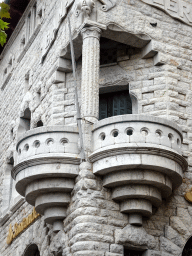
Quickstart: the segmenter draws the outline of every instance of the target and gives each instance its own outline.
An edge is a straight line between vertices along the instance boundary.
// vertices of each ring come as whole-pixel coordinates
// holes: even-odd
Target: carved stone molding
[[[51,47],[56,38],[57,33],[64,18],[67,16],[68,10],[72,5],[74,2],[74,0],[69,0],[64,4],[62,1],[59,10],[60,11],[56,10],[56,11],[54,19],[55,19],[55,23],[51,31],[48,31],[46,35],[44,37],[42,48],[42,55],[41,62],[43,62]]]
[[[30,39],[27,43],[23,50],[20,54],[17,60],[17,62],[20,62],[23,58],[26,53],[37,36],[40,30],[41,26],[40,23],[36,28],[34,32],[30,38]]]

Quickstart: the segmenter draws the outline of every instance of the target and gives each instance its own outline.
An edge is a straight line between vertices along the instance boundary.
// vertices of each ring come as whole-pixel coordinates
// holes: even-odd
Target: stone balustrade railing
[[[17,146],[17,163],[12,171],[12,175],[16,182],[16,190],[23,196],[24,196],[27,202],[35,207],[37,212],[43,215],[46,223],[53,224],[53,229],[56,231],[63,229],[63,220],[66,216],[66,211],[67,207],[70,202],[70,195],[74,185],[74,179],[78,174],[80,159],[78,153],[78,139],[79,137],[77,129],[72,127],[58,126],[50,126],[33,129],[27,132],[19,139]]]
[[[94,174],[103,176],[103,185],[108,188],[112,188],[112,197],[115,201],[119,201],[121,212],[129,213],[130,219],[130,223],[137,225],[142,225],[142,216],[150,216],[152,213],[152,206],[158,207],[161,203],[162,199],[171,195],[173,189],[177,188],[182,182],[183,171],[187,168],[187,163],[185,159],[181,154],[181,144],[183,139],[181,129],[171,121],[151,116],[137,115],[124,115],[122,116],[117,116],[101,120],[96,123],[93,128],[93,152],[89,158],[93,165],[93,170]]]

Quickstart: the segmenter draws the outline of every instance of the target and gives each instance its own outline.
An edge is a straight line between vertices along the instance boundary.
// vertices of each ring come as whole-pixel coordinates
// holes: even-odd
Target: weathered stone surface
[[[168,1],[137,0],[123,1],[103,0],[95,1],[95,7],[81,4],[81,9],[76,9],[77,0],[62,1],[48,0],[37,1],[31,0],[12,37],[5,47],[0,59],[0,208],[0,256],[26,256],[24,253],[31,244],[36,244],[40,252],[40,256],[123,256],[124,246],[143,250],[143,256],[181,256],[183,247],[191,235],[191,224],[192,208],[183,195],[191,188],[192,170],[192,106],[191,78],[192,32],[190,9],[185,8],[191,5],[188,0]],[[73,173],[74,186],[70,192],[64,225],[64,230],[54,235],[52,225],[45,224],[43,215],[13,240],[11,245],[5,244],[10,224],[19,223],[31,213],[32,207],[20,197],[15,189],[15,182],[11,178],[11,170],[22,158],[27,168],[40,178],[46,173],[52,180],[52,174]],[[68,154],[78,154],[80,148],[78,138],[74,144],[74,136],[70,136],[70,129],[75,129],[78,135],[74,83],[74,79],[71,70],[71,56],[69,42],[68,16],[70,16],[72,35],[76,60],[77,86],[78,100],[83,117],[92,116],[86,120],[82,119],[86,154],[87,158],[95,150],[101,149],[101,157],[107,156],[104,148],[108,147],[110,157],[107,162],[99,163],[103,169],[108,163],[108,172],[114,160],[123,163],[126,174],[121,180],[117,174],[119,170],[116,165],[108,182],[92,172],[94,168],[90,162],[78,162],[75,172],[72,166],[77,159],[76,155],[69,164],[69,158],[65,158],[65,168],[61,168],[60,158],[45,167],[37,161],[38,156],[44,161],[45,155],[51,153]],[[120,204],[112,199],[112,191],[119,182],[125,182],[125,178],[140,184],[145,182],[159,190],[162,196],[161,206],[152,208],[152,217],[143,217],[143,228],[131,227],[127,213],[121,213]],[[121,127],[117,127],[115,121],[104,141],[98,132],[93,141],[92,123],[98,118],[99,94],[122,91],[129,90],[133,114],[143,117],[140,127],[135,124],[139,122],[130,118],[129,126],[124,126],[126,117],[121,119]],[[27,151],[26,142],[32,139],[32,130],[26,141],[24,135],[21,145],[21,156],[15,151],[19,134],[27,129],[36,130],[56,125],[64,127],[69,140],[70,147],[61,146],[59,137],[58,142],[47,146],[45,141],[52,138],[53,132],[44,133],[40,140],[42,147],[35,148],[32,143]],[[119,148],[123,146],[125,150],[131,150],[134,142],[136,151],[140,148],[144,152],[137,167],[128,172],[127,164],[136,161],[136,157],[130,157],[131,153],[120,155]],[[106,61],[117,56],[115,62],[99,67],[99,47],[107,49]],[[150,127],[144,121],[147,117],[152,118],[161,117],[172,122],[160,121],[154,131],[153,121]],[[188,160],[189,167],[184,174],[183,181],[181,168],[176,164],[181,156]],[[36,12],[36,25],[32,24],[29,31],[30,12],[32,18]],[[161,157],[162,149],[170,162],[156,160]],[[88,33],[84,41],[80,33],[84,27]],[[149,154],[146,144],[154,150],[151,159],[148,158]],[[26,108],[30,110],[30,124],[25,115]],[[29,178],[28,183],[34,180],[26,172],[22,179]],[[116,138],[111,135],[114,129],[118,129],[119,134]],[[126,128],[133,128],[133,134],[128,136]],[[161,138],[154,132],[159,129],[163,132]],[[179,181],[172,175],[175,171],[179,173]],[[141,168],[142,163],[146,163],[146,173]],[[28,161],[32,156],[34,161],[30,164]],[[176,184],[172,192],[171,183]],[[113,52],[114,44],[118,51]],[[43,127],[35,128],[43,123]],[[64,131],[61,127],[60,134]],[[106,119],[107,125],[110,119]],[[144,128],[150,129],[140,131]],[[179,188],[175,189],[182,182]]]
[[[173,243],[169,240],[163,237],[161,237],[160,240],[160,249],[165,252],[169,253],[173,255],[180,255],[180,254],[182,251],[182,249]]]
[[[117,229],[115,232],[115,242],[118,244],[131,244],[135,246],[146,246],[151,249],[153,249],[157,247],[157,240],[152,236],[147,234],[145,230],[141,227],[137,227],[129,225],[124,228],[125,229],[119,230]]]

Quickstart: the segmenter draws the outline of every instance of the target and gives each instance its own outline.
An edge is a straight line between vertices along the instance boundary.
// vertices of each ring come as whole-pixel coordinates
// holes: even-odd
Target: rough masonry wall
[[[101,179],[93,175],[90,166],[87,170],[82,168],[76,182],[71,203],[68,209],[68,216],[64,222],[66,234],[62,234],[62,240],[59,235],[54,239],[50,227],[44,227],[43,220],[38,220],[9,246],[5,245],[5,241],[8,230],[9,223],[19,222],[32,208],[25,203],[1,228],[1,236],[0,241],[3,255],[14,255],[16,249],[17,255],[21,255],[27,244],[34,242],[38,245],[42,256],[52,255],[51,246],[55,240],[65,256],[74,255],[123,256],[123,245],[146,246],[152,250],[163,252],[162,256],[175,255],[181,255],[182,249],[187,240],[191,236],[192,224],[192,209],[190,204],[186,202],[183,196],[187,189],[191,188],[191,143],[192,135],[191,126],[192,122],[191,103],[191,58],[192,48],[191,44],[192,28],[173,19],[163,12],[138,0],[121,1],[108,13],[98,11],[98,22],[105,23],[113,22],[119,24],[127,31],[134,33],[148,34],[155,42],[156,50],[162,54],[165,64],[161,66],[154,66],[153,58],[141,60],[142,52],[130,55],[130,60],[118,63],[121,68],[127,73],[127,80],[130,84],[130,90],[138,99],[139,113],[161,116],[173,120],[182,127],[184,137],[183,154],[189,161],[189,169],[184,175],[184,181],[180,188],[174,192],[172,196],[162,204],[158,210],[154,209],[154,215],[149,219],[144,221],[144,229],[133,228],[134,237],[130,232],[127,215],[119,213],[119,204],[112,201],[110,190],[103,188]],[[0,165],[1,175],[0,191],[2,192],[4,169],[7,152],[15,147],[16,141],[16,135],[20,114],[25,106],[30,106],[32,113],[32,127],[34,127],[37,120],[41,119],[45,125],[56,124],[75,125],[75,115],[73,79],[71,73],[66,74],[64,82],[57,85],[52,83],[52,69],[59,56],[61,49],[66,45],[68,32],[66,21],[63,22],[55,41],[43,64],[40,64],[41,50],[41,42],[51,28],[57,6],[54,1],[44,1],[45,15],[41,25],[41,29],[32,45],[19,63],[15,65],[13,75],[4,90],[0,92],[1,107],[0,111],[1,121],[0,140],[2,145]],[[9,51],[16,53],[20,46],[20,33]],[[78,86],[80,86],[81,78],[81,62],[78,66]],[[9,58],[7,53],[1,63],[2,67],[6,67]],[[14,138],[10,139],[10,131],[13,127]],[[41,92],[40,102],[37,101],[37,92]],[[29,72],[29,82],[26,82],[25,75]],[[152,27],[149,23],[157,23],[157,27]],[[107,70],[101,74],[107,76]],[[103,85],[102,76],[100,84]],[[26,91],[26,83],[29,83]],[[75,27],[74,21],[71,26]]]

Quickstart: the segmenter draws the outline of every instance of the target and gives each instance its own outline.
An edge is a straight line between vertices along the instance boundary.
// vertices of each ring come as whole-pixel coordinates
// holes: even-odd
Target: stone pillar
[[[99,114],[99,74],[100,52],[100,42],[99,42],[101,30],[97,27],[87,27],[82,30],[83,43],[82,56],[82,83],[81,88],[82,102],[81,113],[82,117],[89,121],[94,123],[98,120]]]

